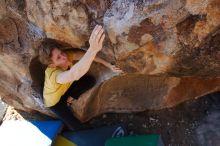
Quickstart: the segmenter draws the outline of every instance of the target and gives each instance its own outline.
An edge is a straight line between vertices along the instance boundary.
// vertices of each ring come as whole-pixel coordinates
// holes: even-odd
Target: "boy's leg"
[[[62,100],[62,96],[61,99],[56,105],[55,105],[49,108],[58,116],[58,118],[64,122],[69,129],[75,131],[75,130],[79,130],[81,127],[81,122],[76,118],[74,116],[72,112],[68,107],[66,101],[67,100]]]
[[[82,94],[93,87],[95,85],[96,81],[94,77],[87,75],[86,75],[82,77],[77,81],[74,81],[68,90],[65,94],[66,97],[72,96],[73,98],[78,99],[81,94]]]
[[[49,108],[68,126],[69,129],[73,130],[77,130],[81,128],[81,124],[79,120],[76,118],[74,116],[72,112],[67,105],[67,99],[70,95],[71,96],[76,99],[78,99],[80,95],[88,90],[94,86],[96,81],[94,77],[86,75],[85,75],[77,81],[74,81],[70,87],[66,92],[61,98],[59,102],[55,105]]]

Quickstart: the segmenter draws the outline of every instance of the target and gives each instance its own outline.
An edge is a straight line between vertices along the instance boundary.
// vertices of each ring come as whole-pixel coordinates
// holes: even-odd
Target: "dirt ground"
[[[112,125],[122,123],[126,126],[130,135],[143,134],[149,134],[156,133],[161,135],[165,146],[220,146],[220,93],[217,93],[205,96],[198,99],[188,101],[177,106],[169,109],[160,110],[156,111],[147,111],[138,113],[124,114],[118,114],[110,113],[101,115],[84,124],[86,128],[87,127],[99,127],[108,125]],[[47,120],[52,118],[36,113],[31,114],[20,111],[16,111],[11,106],[7,111],[4,120],[16,119],[20,120],[25,119],[31,120],[34,119]]]
[[[155,111],[148,111],[139,113],[131,114],[105,114],[94,119],[89,122],[96,127],[106,125],[113,125],[119,123],[124,123],[127,127],[130,134],[143,134],[156,133],[161,135],[165,145],[168,146],[220,146],[220,93],[217,93],[200,98],[196,100],[191,100],[177,106],[173,108]]]

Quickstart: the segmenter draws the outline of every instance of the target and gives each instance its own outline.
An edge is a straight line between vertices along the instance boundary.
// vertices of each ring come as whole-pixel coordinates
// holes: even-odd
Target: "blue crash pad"
[[[29,121],[34,125],[43,133],[49,138],[52,140],[54,140],[54,138],[55,138],[57,134],[60,130],[63,125],[63,123],[59,120],[53,120],[49,121]]]
[[[99,128],[88,130],[76,132],[64,132],[62,135],[66,138],[74,143],[79,146],[104,146],[107,139],[112,138],[124,136],[128,135],[127,134],[127,132],[124,126],[122,125],[117,125],[115,126],[111,126]]]

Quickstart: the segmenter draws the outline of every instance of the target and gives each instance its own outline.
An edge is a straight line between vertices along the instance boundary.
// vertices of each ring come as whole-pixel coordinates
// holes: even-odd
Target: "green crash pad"
[[[67,139],[62,136],[58,135],[53,144],[53,146],[77,146],[77,145]]]
[[[164,144],[162,142],[160,135],[155,134],[151,134],[151,135],[132,136],[123,137],[117,138],[113,138],[106,141],[105,146],[164,146]]]

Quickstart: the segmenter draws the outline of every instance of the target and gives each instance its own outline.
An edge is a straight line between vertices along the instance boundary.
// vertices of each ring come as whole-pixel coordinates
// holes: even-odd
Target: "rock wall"
[[[94,64],[88,72],[96,77],[97,83],[94,88],[82,95],[80,99],[72,105],[75,113],[82,121],[86,121],[99,114],[105,112],[125,112],[140,111],[148,109],[159,109],[173,106],[188,99],[196,98],[209,93],[220,90],[220,0],[214,0],[111,0],[58,0],[54,1],[48,0],[2,0],[0,6],[0,95],[4,101],[20,109],[28,111],[36,110],[51,115],[51,112],[43,106],[42,99],[42,90],[45,66],[41,65],[38,60],[39,44],[44,40],[49,38],[62,43],[65,46],[77,48],[88,48],[88,40],[92,30],[96,24],[101,24],[105,27],[106,37],[103,49],[98,55],[107,61],[117,65],[126,73],[122,75],[115,74],[99,64]]]

